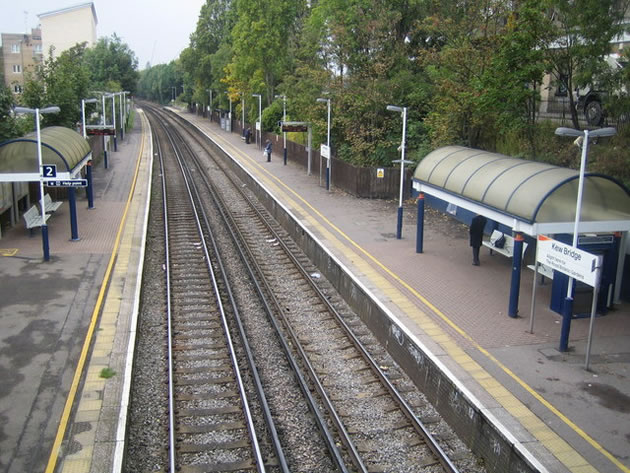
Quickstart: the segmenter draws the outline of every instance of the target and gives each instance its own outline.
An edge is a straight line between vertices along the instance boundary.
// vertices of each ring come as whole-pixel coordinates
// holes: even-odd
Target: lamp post
[[[583,137],[579,176],[578,191],[576,204],[574,228],[573,232],[572,247],[577,248],[579,226],[583,194],[584,178],[587,161],[587,157],[589,140],[591,138],[612,136],[616,134],[616,129],[612,127],[603,128],[591,131],[587,130],[578,130],[570,128],[560,127],[555,130],[556,136]],[[559,351],[564,352],[568,351],[568,343],[571,321],[573,310],[573,278],[569,277],[563,313]]]
[[[225,92],[226,96],[227,95],[229,102],[229,113],[228,117],[229,125],[229,132],[231,132],[232,126],[232,101],[231,97],[228,92]]]
[[[86,171],[88,182],[87,193],[88,205],[89,210],[94,208],[93,202],[92,181],[92,175],[91,173],[92,161],[89,161],[86,167]],[[99,99],[93,98],[87,99],[82,99],[82,109],[83,131],[83,136],[85,140],[87,137],[86,129],[85,106],[86,103],[97,103]]]
[[[123,106],[124,92],[121,91],[114,94],[119,97],[119,109],[120,133],[121,141],[125,140],[124,139],[123,110]]]
[[[94,98],[89,98],[87,99],[82,99],[82,123],[83,139],[87,138],[86,127],[85,108],[85,104],[88,103],[94,103],[98,102],[98,99]]]
[[[330,138],[331,116],[331,100],[328,98],[317,98],[316,101],[318,102],[327,103],[327,155],[328,153],[327,159],[326,174],[325,178],[326,184],[326,190],[329,191],[330,189],[331,158],[330,155]]]
[[[125,91],[123,92],[124,104],[125,104],[124,111],[124,123],[125,129],[126,131],[128,125],[129,107],[127,96],[127,95],[131,93],[129,91]]]
[[[403,195],[404,173],[404,165],[412,162],[405,160],[406,127],[407,107],[401,107],[389,105],[385,108],[389,111],[402,113],[402,118],[403,124],[402,129],[401,156],[401,160],[394,160],[393,163],[400,162],[401,167],[400,180],[399,204],[398,211],[396,239],[401,239],[402,235],[403,204]]]
[[[41,229],[44,261],[49,261],[50,257],[49,250],[49,245],[48,230],[46,222],[46,218],[44,194],[43,166],[42,157],[40,123],[39,114],[59,113],[61,109],[57,106],[51,106],[41,109],[37,108],[15,107],[14,110],[17,113],[27,113],[35,115],[37,146],[37,154],[39,170],[40,203],[41,213]]]
[[[246,133],[245,124],[245,95],[242,91],[241,94],[241,98],[242,118],[242,132],[244,139],[245,137],[245,131]]]
[[[286,132],[283,132],[283,161],[284,165],[287,165],[287,136]],[[275,95],[275,98],[282,98],[283,100],[283,124],[286,120],[286,95]]]
[[[207,91],[209,94],[209,106],[208,108],[210,121],[212,121],[212,89],[207,89]]]
[[[258,109],[258,120],[256,125],[256,129],[257,135],[256,133],[257,144],[261,147],[262,147],[262,143],[261,142],[262,138],[262,134],[261,113],[261,94],[252,94],[252,97],[257,97],[259,106]],[[260,132],[260,142],[258,139],[258,135]]]

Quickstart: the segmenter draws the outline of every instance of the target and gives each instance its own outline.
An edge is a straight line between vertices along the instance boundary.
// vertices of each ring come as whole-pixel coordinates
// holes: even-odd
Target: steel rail
[[[251,411],[242,375],[238,363],[234,346],[220,292],[218,285],[217,278],[213,267],[204,235],[204,230],[199,215],[202,210],[197,204],[198,196],[194,195],[191,186],[191,180],[188,169],[184,165],[184,159],[179,150],[179,148],[176,144],[171,131],[162,124],[164,130],[170,142],[177,159],[177,163],[180,168],[186,187],[188,195],[199,234],[209,274],[215,294],[227,345],[228,345],[233,371],[237,381],[242,406],[252,447],[257,470],[259,473],[263,473],[266,471],[260,445],[258,441]]]

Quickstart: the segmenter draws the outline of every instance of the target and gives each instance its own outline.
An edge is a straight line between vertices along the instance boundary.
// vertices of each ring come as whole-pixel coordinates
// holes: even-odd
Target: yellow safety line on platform
[[[20,249],[14,248],[9,248],[5,249],[0,249],[0,256],[9,257],[15,256],[19,250]]]
[[[55,469],[58,459],[60,446],[63,440],[80,380],[87,357],[89,349],[103,300],[108,288],[109,281],[115,261],[128,212],[135,189],[144,150],[144,141],[145,135],[144,122],[142,122],[142,136],[140,142],[140,149],[137,160],[136,167],[131,187],[121,221],[119,227],[110,259],[102,283],[81,352],[72,382],[60,421],[57,432],[49,458],[45,473],[53,473]]]
[[[468,372],[509,412],[520,421],[525,428],[554,454],[558,460],[575,473],[585,473],[597,471],[574,449],[545,424],[523,404],[462,350],[454,340],[418,309],[416,316],[420,325],[426,333],[448,352],[450,356]],[[268,171],[265,166],[249,156],[224,139],[215,134],[216,138],[267,175],[266,181],[271,183],[276,188],[283,189],[293,195],[327,224],[357,249],[422,302],[460,335],[469,342],[480,352],[492,361],[529,393],[600,453],[608,459],[624,473],[630,473],[630,468],[626,467],[602,446],[489,352],[480,345],[469,335],[429,301],[353,240],[279,178]],[[334,243],[337,238],[308,215],[307,219]],[[390,282],[374,273],[370,278],[376,277],[379,287]],[[338,246],[348,258],[346,248],[340,241]],[[397,288],[393,287],[389,289],[398,293]],[[356,265],[358,261],[352,261]]]

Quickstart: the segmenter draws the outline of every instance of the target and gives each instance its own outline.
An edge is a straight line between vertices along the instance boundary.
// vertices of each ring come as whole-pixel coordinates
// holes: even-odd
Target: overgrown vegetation
[[[247,122],[256,121],[258,113],[256,94],[263,95],[263,128],[272,131],[283,114],[277,95],[287,95],[288,120],[310,121],[315,127],[315,147],[326,138],[326,107],[315,99],[329,97],[333,104],[332,143],[335,156],[358,165],[386,165],[397,156],[401,130],[401,116],[385,111],[388,104],[408,107],[407,157],[418,160],[434,148],[448,144],[461,144],[574,167],[579,150],[570,143],[553,135],[553,126],[538,121],[540,92],[545,74],[551,74],[568,90],[588,84],[590,77],[605,70],[605,55],[611,52],[610,43],[621,31],[629,0],[354,0],[206,0],[188,46],[174,62],[142,71],[138,93],[163,104],[176,97],[190,104],[208,105],[212,89],[213,108],[228,109],[228,96],[233,100],[235,116],[241,117],[243,98]],[[627,155],[620,152],[628,138],[625,131],[620,136],[592,148],[591,170],[605,170],[629,182]],[[610,94],[609,114],[615,120],[627,110],[628,71],[609,71],[608,86],[624,93]],[[578,115],[572,114],[573,127],[579,127]]]

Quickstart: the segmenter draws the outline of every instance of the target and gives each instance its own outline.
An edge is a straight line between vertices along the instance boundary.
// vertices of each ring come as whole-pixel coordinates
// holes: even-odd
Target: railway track
[[[250,440],[258,436],[266,449],[259,460],[275,468],[283,467],[285,451],[288,471],[358,471],[363,472],[396,471],[457,472],[458,468],[445,452],[455,453],[458,463],[467,467],[477,462],[472,456],[462,453],[462,445],[444,426],[423,398],[372,337],[357,315],[352,313],[318,271],[248,190],[213,152],[205,139],[162,111],[153,110],[173,133],[172,143],[185,150],[189,178],[198,195],[195,207],[203,208],[206,227],[201,232],[205,238],[214,232],[220,233],[211,244],[202,244],[200,235],[178,228],[184,253],[172,266],[178,272],[171,275],[170,287],[183,289],[183,296],[175,297],[177,311],[194,314],[194,321],[177,322],[176,333],[189,339],[175,342],[178,361],[194,357],[183,350],[212,350],[223,344],[223,335],[241,329],[238,336],[250,352],[249,368],[258,367],[247,378],[260,378],[260,391],[248,398],[269,399],[269,406],[253,410],[267,413],[265,429],[249,432]],[[174,373],[193,377],[175,387],[186,407],[179,410],[185,413],[186,423],[196,426],[209,424],[205,415],[215,415],[207,401],[191,400],[196,386],[209,378],[223,379],[238,360],[220,362],[217,373],[199,369],[194,362],[173,369]],[[207,283],[198,276],[202,269],[192,259],[204,261],[202,248],[211,247],[212,256],[204,256],[210,268],[223,259],[226,263],[220,271],[222,281],[232,278],[240,281],[227,291],[232,295],[214,297],[219,301],[229,298],[231,310],[222,314],[200,312],[201,307],[217,307]],[[166,198],[175,213],[182,206],[182,214],[175,220],[178,227],[191,218],[190,209],[181,204],[183,190],[167,191],[178,198]],[[232,404],[227,415],[238,419],[241,437],[245,431],[241,412]],[[251,458],[233,463],[244,471],[251,469],[257,462]],[[269,447],[276,424],[280,446]],[[193,456],[198,455],[196,442],[185,441]],[[220,337],[217,321],[220,317],[226,320]],[[165,179],[174,171],[167,168],[161,173]],[[433,437],[432,431],[440,431],[440,443]],[[273,462],[262,460],[272,450]],[[422,423],[420,416],[430,420],[429,426]],[[243,394],[235,397],[247,398],[247,387]],[[225,471],[196,469],[190,471]],[[276,368],[284,372],[279,378]]]

